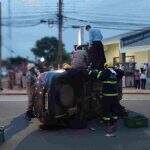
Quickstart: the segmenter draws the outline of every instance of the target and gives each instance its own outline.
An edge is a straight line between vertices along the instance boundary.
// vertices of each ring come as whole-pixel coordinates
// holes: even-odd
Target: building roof
[[[119,44],[121,41],[122,40],[129,40],[131,41],[131,39],[137,38],[137,36],[141,37],[135,40],[133,40],[133,42],[131,42],[127,45],[129,46],[129,45],[133,46],[137,45],[136,46],[146,45],[150,45],[150,34],[146,34],[149,33],[150,33],[150,28],[145,28],[141,30],[131,31],[133,32],[128,32],[123,34],[119,34],[119,35],[104,39],[103,41],[104,45],[114,44],[114,43],[118,44],[117,43]],[[146,36],[143,36],[144,33]],[[141,36],[142,34],[142,38]]]
[[[118,43],[120,43],[120,39],[121,39],[130,35],[134,35],[135,33],[136,32],[137,34],[138,31],[132,31],[134,32],[129,32],[121,34],[114,36],[104,39],[103,40],[104,45]]]
[[[139,41],[135,42],[131,44],[129,44],[130,47],[141,46],[145,46],[143,45],[147,46],[145,45],[150,45],[150,37],[146,38],[145,38]]]
[[[145,38],[139,41],[132,43],[127,46],[122,47],[120,50],[123,52],[131,51],[134,52],[140,52],[150,50],[150,37],[146,37],[148,38]]]

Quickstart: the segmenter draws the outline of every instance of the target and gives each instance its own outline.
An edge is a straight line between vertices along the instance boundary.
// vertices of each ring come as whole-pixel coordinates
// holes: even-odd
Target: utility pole
[[[63,52],[62,45],[62,35],[63,21],[63,0],[59,0],[58,5],[58,41],[59,39],[58,48],[58,64],[61,65],[62,65],[62,56]]]
[[[78,34],[78,46],[81,45],[81,29],[79,27]]]
[[[79,29],[78,32],[78,45],[83,45],[84,43],[84,26],[73,26],[73,28],[78,28]]]
[[[2,10],[1,6],[2,8],[1,3],[0,1],[0,91],[2,87],[2,73],[1,75],[2,71]]]
[[[8,4],[8,10],[9,24],[8,31],[9,45],[9,49],[10,57],[13,57],[12,42],[12,8],[11,10],[12,6],[12,0],[7,0]]]
[[[84,43],[84,28],[85,27],[81,26],[81,45],[85,44]]]

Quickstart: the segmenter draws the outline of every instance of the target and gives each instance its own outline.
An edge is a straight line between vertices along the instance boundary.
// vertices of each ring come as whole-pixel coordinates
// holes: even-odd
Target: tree
[[[10,63],[12,65],[20,65],[22,63],[27,63],[29,61],[27,59],[23,57],[17,56],[18,57],[14,57],[8,58],[6,62]]]
[[[48,65],[54,64],[58,64],[58,42],[57,38],[53,37],[45,37],[37,41],[36,42],[35,47],[31,49],[31,50],[35,56],[39,58],[44,57],[46,62],[47,62]],[[70,57],[69,53],[66,52],[64,48],[64,44],[62,44],[63,56],[62,55],[63,61],[64,62],[70,62]]]

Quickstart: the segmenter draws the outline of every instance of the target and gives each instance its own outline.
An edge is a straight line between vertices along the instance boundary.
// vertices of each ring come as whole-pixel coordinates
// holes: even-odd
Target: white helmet
[[[31,63],[27,65],[27,69],[30,70],[34,67],[35,67],[35,65]]]

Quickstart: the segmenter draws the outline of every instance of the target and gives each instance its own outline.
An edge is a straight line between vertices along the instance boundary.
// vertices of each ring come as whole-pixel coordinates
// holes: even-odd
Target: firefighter
[[[26,78],[27,86],[28,102],[28,106],[26,114],[26,118],[29,120],[32,120],[30,119],[35,117],[34,111],[34,107],[35,95],[36,97],[35,93],[36,89],[36,84],[37,76],[38,76],[37,72],[35,68],[35,65],[33,64],[28,64],[27,68],[28,70]]]
[[[123,96],[122,91],[122,79],[124,75],[124,71],[120,69],[118,65],[117,64],[114,68],[114,69],[117,74],[118,90],[119,94],[118,99],[119,97],[119,102],[122,98],[122,94]]]
[[[124,106],[121,105],[120,102],[121,101],[123,96],[122,89],[122,79],[124,75],[124,71],[119,68],[119,66],[115,66],[114,69],[117,74],[118,89],[118,106],[120,106],[119,109],[119,115],[118,113],[119,117],[124,117],[128,116],[128,113]]]
[[[97,77],[101,80],[103,84],[102,85],[102,98],[101,102],[102,108],[102,121],[104,125],[104,128],[106,132],[106,136],[110,137],[115,136],[114,132],[115,132],[116,129],[115,129],[118,117],[118,95],[117,78],[117,73],[113,70],[111,66],[107,64],[105,64],[105,69],[102,71],[100,71]]]

